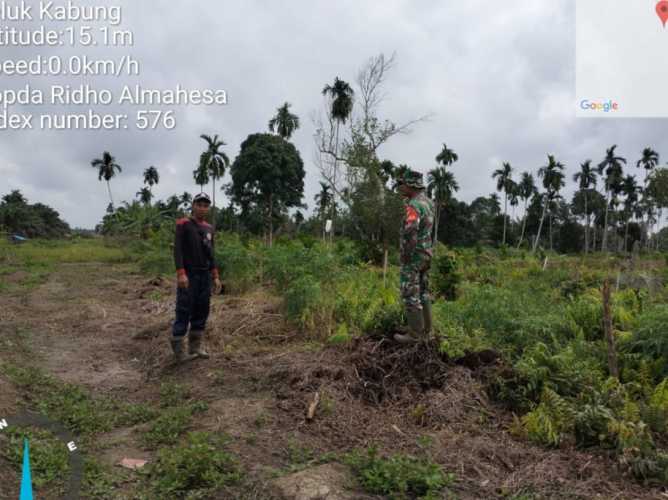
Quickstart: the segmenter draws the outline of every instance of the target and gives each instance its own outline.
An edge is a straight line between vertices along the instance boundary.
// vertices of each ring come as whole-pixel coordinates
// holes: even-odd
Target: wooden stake
[[[603,324],[605,335],[607,341],[608,359],[608,364],[610,375],[618,379],[619,377],[619,372],[613,327],[610,298],[610,284],[607,278],[604,283],[602,291],[603,307]]]
[[[319,392],[316,392],[313,400],[310,404],[308,408],[307,415],[306,417],[309,421],[313,419],[315,412],[320,400],[320,397]]]

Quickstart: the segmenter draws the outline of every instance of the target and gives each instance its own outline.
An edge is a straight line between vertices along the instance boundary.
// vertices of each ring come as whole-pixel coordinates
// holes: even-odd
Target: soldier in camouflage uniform
[[[405,197],[405,214],[401,229],[401,265],[400,282],[401,296],[405,306],[410,335],[395,334],[394,338],[397,342],[406,343],[411,343],[420,338],[426,338],[431,331],[432,324],[431,301],[428,289],[428,272],[431,266],[432,252],[432,231],[434,220],[434,207],[432,202],[425,194],[422,174],[408,169],[398,181],[398,189],[401,195]]]

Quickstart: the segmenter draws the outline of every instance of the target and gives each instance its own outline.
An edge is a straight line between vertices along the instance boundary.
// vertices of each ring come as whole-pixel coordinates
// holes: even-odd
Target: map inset
[[[666,54],[668,47],[668,0],[577,0],[576,8],[576,116],[581,117],[614,118],[621,117],[668,117],[668,101],[664,98],[668,84],[668,61]]]

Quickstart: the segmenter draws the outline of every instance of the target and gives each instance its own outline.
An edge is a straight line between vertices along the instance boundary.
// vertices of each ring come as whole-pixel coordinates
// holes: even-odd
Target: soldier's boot
[[[432,327],[433,323],[432,318],[432,305],[430,299],[426,299],[422,304],[423,310],[422,308],[424,327],[425,337],[429,338],[432,334]]]
[[[189,353],[190,355],[202,358],[208,358],[210,357],[204,348],[202,344],[203,340],[203,330],[191,330],[189,334]]]
[[[412,344],[417,342],[424,337],[424,319],[423,310],[411,308],[406,311],[408,325],[410,332],[408,335],[400,334],[394,334],[394,340],[402,344]]]
[[[172,337],[171,341],[171,345],[174,356],[174,361],[178,364],[182,363],[191,359],[192,359],[192,356],[189,356],[184,352],[183,337]]]

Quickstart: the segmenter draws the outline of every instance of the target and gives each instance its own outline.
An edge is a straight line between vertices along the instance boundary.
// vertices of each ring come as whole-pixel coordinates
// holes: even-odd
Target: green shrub
[[[442,498],[441,491],[454,482],[454,475],[444,473],[440,466],[426,459],[421,459],[410,456],[397,455],[387,458],[380,457],[376,448],[368,448],[367,453],[356,451],[347,455],[345,461],[352,469],[364,490],[370,493],[385,495],[391,499],[400,499],[417,498],[427,500],[434,500]]]
[[[652,361],[653,375],[656,381],[662,380],[668,376],[668,305],[661,304],[651,307],[638,316],[635,327],[630,338],[622,343],[620,346],[624,351],[641,355],[646,358]]]
[[[433,291],[435,294],[448,300],[454,300],[456,297],[456,291],[457,287],[461,281],[461,276],[458,272],[457,267],[457,260],[454,252],[445,251],[445,248],[439,248],[433,260],[430,276]]]
[[[522,417],[522,422],[527,436],[531,441],[548,446],[558,446],[566,435],[572,431],[575,421],[575,414],[573,409],[569,403],[549,388],[545,388],[541,396],[541,402],[534,410]]]

